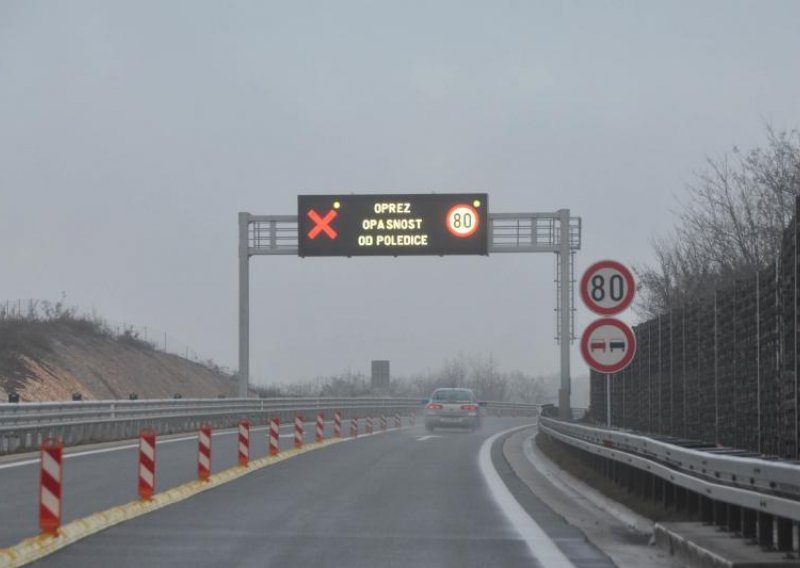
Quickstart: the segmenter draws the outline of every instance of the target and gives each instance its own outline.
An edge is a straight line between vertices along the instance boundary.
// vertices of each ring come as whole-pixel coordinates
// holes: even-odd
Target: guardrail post
[[[201,481],[208,481],[211,470],[211,447],[212,429],[209,424],[204,424],[200,426],[198,433],[198,479]]]
[[[280,417],[274,417],[270,420],[269,437],[269,456],[278,456],[280,449],[279,441],[280,431]]]
[[[316,427],[316,442],[321,443],[324,439],[324,415],[322,411],[317,414]]]
[[[714,524],[718,526],[727,528],[728,524],[728,504],[720,501],[714,501]]]
[[[295,449],[301,449],[303,445],[304,428],[302,415],[296,415],[294,421],[294,445]]]
[[[701,496],[700,500],[701,510],[701,518],[702,522],[709,525],[714,523],[714,504],[713,500],[705,496]]]
[[[334,414],[334,438],[342,438],[342,420],[341,411],[337,410]]]
[[[358,418],[359,417],[355,416],[351,418],[351,428],[350,432],[351,438],[357,438],[358,436],[358,429],[359,431],[358,422]]]
[[[643,472],[642,470],[641,474],[643,478],[642,481],[642,492],[644,500],[653,500],[654,496],[654,476],[648,472]]]
[[[755,540],[756,536],[757,520],[757,516],[756,511],[749,509],[744,509],[742,516],[742,536],[747,539],[751,540]]]
[[[737,533],[737,534],[741,532],[741,507],[734,505],[728,505],[728,513],[727,526],[729,532]]]
[[[398,412],[396,415],[395,413],[395,429],[401,429],[402,425],[402,421],[401,416]]]
[[[57,535],[60,527],[62,508],[62,470],[63,444],[60,439],[46,438],[41,445],[40,454],[39,527],[43,534]]]
[[[758,544],[763,547],[767,547],[772,548],[773,544],[773,530],[774,518],[771,514],[760,512],[758,512],[758,518],[757,522],[758,526]]]
[[[154,494],[155,490],[156,457],[155,453],[156,449],[156,434],[154,430],[147,428],[140,431],[139,444],[139,464],[138,487],[138,493],[141,500],[150,500]]]
[[[250,449],[250,422],[247,420],[243,420],[239,422],[238,429],[238,464],[243,467],[247,467],[249,463]]]
[[[658,503],[663,503],[664,499],[664,481],[660,477],[653,475],[653,488],[654,500]]]
[[[675,504],[675,485],[667,481],[664,481],[664,494],[663,505],[665,509],[673,508]]]
[[[793,550],[793,525],[792,520],[778,517],[776,518],[777,530],[777,547],[780,552],[788,552]]]
[[[677,511],[682,513],[686,511],[687,508],[688,490],[684,488],[679,486],[675,486],[674,490],[675,500],[675,508]]]
[[[692,519],[696,518],[699,512],[700,504],[700,495],[693,491],[687,490],[687,512]]]
[[[372,434],[373,432],[373,427],[372,418],[373,417],[370,416],[366,417],[366,434]]]
[[[386,432],[387,430],[387,420],[386,416],[382,414],[380,418],[380,424],[382,432]]]

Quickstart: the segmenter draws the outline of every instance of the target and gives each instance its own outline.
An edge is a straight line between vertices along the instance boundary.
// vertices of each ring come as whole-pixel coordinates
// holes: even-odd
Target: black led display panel
[[[435,255],[488,255],[488,194],[410,194],[356,195],[298,195],[298,233],[299,256],[368,256]]]

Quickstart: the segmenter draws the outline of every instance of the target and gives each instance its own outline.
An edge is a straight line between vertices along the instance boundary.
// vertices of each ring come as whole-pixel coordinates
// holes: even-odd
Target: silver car
[[[426,403],[424,413],[426,430],[431,431],[437,427],[464,427],[474,430],[480,428],[481,422],[480,404],[477,400],[472,390],[463,388],[439,388],[434,391]]]

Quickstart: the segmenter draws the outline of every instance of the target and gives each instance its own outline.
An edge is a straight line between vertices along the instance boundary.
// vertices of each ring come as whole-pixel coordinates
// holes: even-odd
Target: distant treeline
[[[504,372],[500,370],[493,358],[472,356],[449,359],[440,369],[430,373],[392,379],[389,391],[383,394],[400,397],[426,397],[437,387],[462,387],[472,389],[481,400],[518,402],[535,404],[553,402],[555,394],[548,378],[531,376],[519,371]],[[270,397],[291,396],[352,397],[375,395],[371,388],[370,377],[364,374],[348,372],[339,375],[319,378],[308,382],[267,387],[252,386],[253,390],[261,396]]]

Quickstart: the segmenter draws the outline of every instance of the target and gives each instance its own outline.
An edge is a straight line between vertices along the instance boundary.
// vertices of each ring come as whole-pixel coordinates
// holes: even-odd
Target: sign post
[[[611,427],[611,374],[624,370],[633,360],[636,350],[636,336],[628,325],[617,319],[609,317],[603,317],[589,324],[582,336],[580,346],[582,356],[590,368],[605,375],[606,389],[606,413],[607,425]],[[635,283],[632,273],[627,267],[616,261],[604,260],[593,264],[585,272],[581,279],[580,293],[584,303],[590,310],[602,316],[616,315],[629,307],[634,299],[635,291]]]

